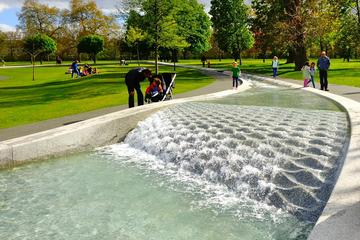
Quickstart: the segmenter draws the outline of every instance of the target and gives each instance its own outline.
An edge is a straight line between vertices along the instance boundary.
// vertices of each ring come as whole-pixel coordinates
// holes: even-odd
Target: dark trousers
[[[319,71],[320,75],[320,80],[321,90],[327,90],[328,88],[327,70],[321,70]]]
[[[233,79],[233,87],[237,87],[236,88],[238,87],[239,77],[232,77]]]
[[[127,84],[129,96],[128,102],[129,104],[129,108],[135,107],[134,106],[134,94],[131,94],[136,90],[138,102],[138,106],[143,105],[144,103],[144,99],[143,94],[141,90],[140,85],[138,82],[137,84],[133,85],[129,85]]]

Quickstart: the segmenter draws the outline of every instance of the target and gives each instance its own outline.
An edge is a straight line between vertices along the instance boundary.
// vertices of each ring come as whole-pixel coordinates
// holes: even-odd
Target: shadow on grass
[[[125,75],[124,73],[102,73],[104,74],[95,75],[79,78],[71,78],[67,80],[55,81],[38,84],[23,86],[4,87],[0,87],[0,90],[15,90],[28,89],[32,89],[61,86],[72,85],[77,85],[86,82],[90,82],[93,80],[110,79],[114,79],[125,80],[123,79]]]

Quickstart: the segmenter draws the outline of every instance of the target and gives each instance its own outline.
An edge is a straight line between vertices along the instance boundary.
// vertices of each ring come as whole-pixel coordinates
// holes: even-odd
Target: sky
[[[0,31],[14,31],[18,22],[17,14],[20,10],[24,0],[0,0]],[[96,0],[98,7],[102,9],[105,13],[109,13],[114,12],[117,4],[120,0]],[[69,0],[40,0],[40,2],[53,6],[64,9],[69,7]],[[206,12],[210,10],[210,0],[197,0],[205,5]],[[250,0],[246,0],[246,2],[250,2]]]

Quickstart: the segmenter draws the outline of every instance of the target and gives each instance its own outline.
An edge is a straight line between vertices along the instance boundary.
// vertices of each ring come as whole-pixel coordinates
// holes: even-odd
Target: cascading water
[[[125,145],[142,151],[157,157],[148,165],[161,164],[161,171],[171,170],[174,176],[185,175],[191,175],[213,184],[225,186],[234,194],[238,204],[260,208],[279,208],[287,211],[306,221],[315,222],[321,212],[331,192],[340,162],[346,149],[347,135],[346,115],[341,112],[271,107],[226,105],[212,103],[185,103],[159,112],[142,122],[126,138]],[[124,151],[124,144],[107,147],[105,151],[113,153]],[[253,216],[258,215],[260,211],[254,211]],[[247,212],[244,217],[249,217]]]

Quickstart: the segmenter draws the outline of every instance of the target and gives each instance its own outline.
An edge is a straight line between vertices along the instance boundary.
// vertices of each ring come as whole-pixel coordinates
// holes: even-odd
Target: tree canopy
[[[56,42],[51,38],[46,35],[42,34],[38,34],[31,36],[27,37],[24,41],[24,50],[28,53],[33,55],[37,55],[43,53],[49,54],[55,52],[57,48]]]
[[[230,56],[241,60],[241,56],[252,57],[270,58],[275,55],[287,59],[288,64],[294,62],[298,71],[309,57],[317,57],[320,51],[326,51],[332,57],[342,57],[347,60],[360,57],[360,0],[252,0],[250,5],[243,0],[212,0],[210,13],[206,13],[203,5],[197,0],[116,0],[118,13],[107,13],[98,7],[95,0],[69,0],[69,8],[63,9],[50,5],[41,0],[24,0],[18,16],[19,22],[16,32],[6,32],[2,37],[0,53],[6,60],[25,59],[25,55],[21,50],[25,38],[38,34],[44,34],[54,39],[57,44],[57,55],[64,59],[73,59],[78,57],[77,47],[80,39],[85,36],[92,35],[97,35],[102,37],[106,46],[99,57],[110,59],[118,57],[120,50],[122,56],[128,55],[130,59],[136,51],[138,58],[146,59],[153,58],[172,59],[176,61],[177,55],[182,53],[184,58],[189,57],[199,57],[206,53],[208,57]]]
[[[77,48],[79,53],[88,53],[88,54],[92,55],[92,57],[95,64],[96,62],[96,57],[98,53],[104,50],[104,41],[103,37],[96,35],[88,35],[88,36],[81,37],[77,46]]]
[[[212,20],[215,33],[215,37],[218,43],[220,48],[225,51],[230,52],[233,56],[235,60],[240,59],[241,61],[241,52],[252,47],[254,43],[254,39],[252,34],[250,31],[248,22],[249,20],[249,8],[244,4],[243,0],[211,0],[211,6],[210,13],[212,17],[211,20]]]
[[[157,60],[159,53],[159,49],[168,49],[175,55],[179,50],[188,51],[195,53],[201,53],[206,51],[211,47],[209,42],[211,33],[209,16],[205,13],[203,5],[199,4],[196,0],[168,0],[164,1],[160,0],[142,0],[140,8],[134,8],[128,12],[126,20],[127,33],[126,34],[128,37],[130,29],[135,27],[145,32],[146,32],[147,38],[143,40],[148,43],[153,50],[157,68]],[[172,57],[175,59],[176,55]],[[127,4],[130,5],[128,0]]]

